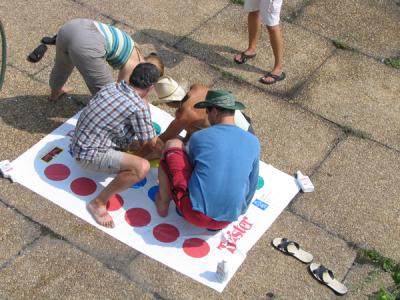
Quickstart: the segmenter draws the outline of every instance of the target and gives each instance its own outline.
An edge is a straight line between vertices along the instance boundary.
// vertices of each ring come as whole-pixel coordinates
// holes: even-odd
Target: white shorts
[[[244,11],[249,12],[260,11],[261,16],[261,20],[264,25],[270,26],[274,26],[279,25],[280,19],[280,13],[283,0],[245,0],[244,7]]]

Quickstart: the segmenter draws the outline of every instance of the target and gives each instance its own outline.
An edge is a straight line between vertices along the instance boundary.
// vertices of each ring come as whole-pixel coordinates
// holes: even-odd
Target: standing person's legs
[[[283,36],[281,28],[279,24],[280,20],[280,13],[282,4],[282,0],[265,0],[261,5],[262,17],[262,23],[265,24],[269,34],[270,41],[274,56],[274,66],[271,72],[267,73],[264,77],[261,78],[261,82],[269,84],[285,79],[285,74],[282,72],[283,68]]]
[[[125,153],[114,151],[117,155],[106,159],[109,161],[102,164],[106,164],[115,165],[110,167],[112,169],[117,169],[119,164],[119,171],[116,177],[102,190],[98,196],[89,203],[88,202],[87,208],[94,218],[100,225],[110,228],[114,228],[114,223],[111,216],[108,213],[106,207],[107,202],[113,195],[126,189],[133,185],[135,183],[144,179],[150,170],[150,165],[147,160],[137,156]]]
[[[238,64],[244,63],[250,58],[255,57],[258,39],[259,39],[260,35],[261,20],[260,15],[260,0],[246,0],[244,5],[244,9],[248,12],[248,48],[240,54],[235,55],[234,60]]]

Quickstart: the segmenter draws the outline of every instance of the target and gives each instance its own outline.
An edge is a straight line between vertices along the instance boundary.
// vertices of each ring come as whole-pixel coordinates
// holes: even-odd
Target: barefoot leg
[[[108,228],[112,228],[114,227],[114,223],[111,216],[109,215],[107,211],[106,206],[102,200],[98,198],[96,198],[87,204],[87,208],[90,213],[97,223],[103,226]]]
[[[51,95],[49,96],[49,100],[51,101],[55,101],[59,99],[59,98],[65,94],[66,94],[70,93],[73,89],[67,86],[63,86],[61,89],[57,90],[51,90]]]
[[[168,197],[167,200],[161,198],[160,193],[157,193],[156,196],[155,203],[157,211],[157,212],[161,217],[165,217],[168,215],[168,211],[170,202],[170,200]]]
[[[171,200],[169,196],[168,189],[168,178],[161,166],[160,164],[158,171],[159,185],[159,193],[157,193],[155,203],[157,210],[158,214],[162,217],[166,217],[168,214],[169,204]]]

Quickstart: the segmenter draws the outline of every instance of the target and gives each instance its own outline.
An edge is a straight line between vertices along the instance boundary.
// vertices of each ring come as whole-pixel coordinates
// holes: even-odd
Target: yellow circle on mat
[[[160,160],[158,159],[152,159],[154,160],[149,160],[150,164],[151,167],[154,168],[158,168],[160,163]]]

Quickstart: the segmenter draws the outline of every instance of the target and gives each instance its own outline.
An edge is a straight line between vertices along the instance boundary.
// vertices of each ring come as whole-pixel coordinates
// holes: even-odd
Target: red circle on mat
[[[150,213],[146,210],[141,208],[132,208],[128,210],[127,210],[125,214],[125,219],[128,224],[134,227],[142,227],[147,225],[150,223],[151,217]]]
[[[119,209],[123,206],[124,202],[123,198],[118,194],[116,194],[109,198],[107,202],[106,207],[108,211],[115,211]]]
[[[60,181],[65,179],[69,176],[71,172],[69,168],[66,165],[62,164],[54,164],[47,166],[45,170],[44,171],[45,176],[49,179],[55,181]]]
[[[82,196],[87,196],[95,192],[97,187],[96,183],[91,179],[84,177],[80,177],[71,182],[71,186],[70,186],[72,191],[76,194]]]
[[[170,243],[176,241],[180,234],[178,229],[174,226],[169,224],[158,224],[153,230],[153,234],[156,239],[161,242],[168,243]]]
[[[210,247],[207,242],[202,239],[196,238],[192,238],[184,241],[183,245],[183,249],[186,254],[194,258],[201,258],[205,256],[209,253],[210,249]]]

